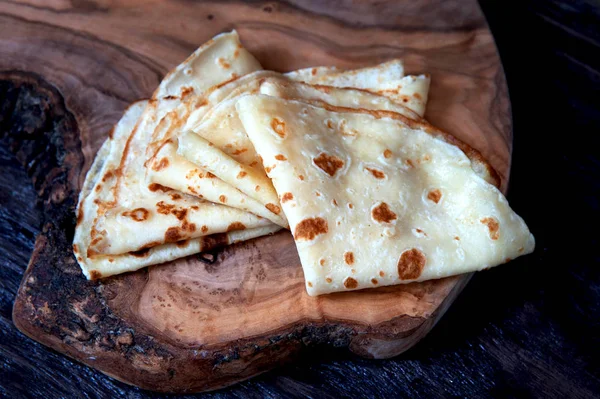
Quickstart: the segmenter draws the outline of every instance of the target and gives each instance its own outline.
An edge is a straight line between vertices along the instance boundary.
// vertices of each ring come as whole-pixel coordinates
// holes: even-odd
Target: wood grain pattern
[[[81,181],[106,133],[129,102],[148,95],[159,82],[161,75],[206,39],[223,30],[237,28],[247,46],[266,67],[283,71],[310,65],[331,64],[346,68],[367,65],[395,57],[405,58],[408,72],[429,72],[434,76],[427,118],[479,149],[507,181],[510,159],[510,117],[504,78],[491,35],[475,2],[456,4],[435,1],[419,2],[368,2],[354,9],[343,3],[327,6],[317,2],[285,3],[154,3],[130,2],[110,7],[87,2],[84,7],[56,1],[52,10],[31,4],[0,4],[0,70],[8,88],[2,104],[10,118],[9,141],[24,164],[37,166],[30,171],[44,205],[45,230],[38,240],[15,306],[15,324],[35,339],[120,379],[154,390],[185,392],[217,388],[251,376],[280,364],[310,345],[327,344],[344,347],[366,357],[391,357],[410,347],[430,329],[468,280],[468,276],[405,286],[311,298],[304,293],[301,270],[290,236],[285,233],[228,248],[209,266],[193,258],[92,284],[83,279],[70,252],[73,224],[73,208]],[[45,143],[59,143],[55,151],[45,151]],[[44,139],[31,142],[28,133]]]

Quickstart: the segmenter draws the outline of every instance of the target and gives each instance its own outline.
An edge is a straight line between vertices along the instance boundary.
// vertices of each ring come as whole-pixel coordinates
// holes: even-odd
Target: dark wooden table
[[[600,150],[594,145],[600,132],[600,28],[600,3],[589,0],[503,2],[486,0],[481,2],[497,41],[506,72],[513,108],[515,143],[509,198],[514,209],[525,218],[537,239],[537,252],[503,267],[477,274],[436,328],[414,348],[394,360],[379,361],[358,359],[330,351],[320,351],[284,368],[204,397],[531,397],[585,398],[600,396],[600,274],[597,231],[600,202]],[[134,389],[48,350],[19,333],[11,321],[12,304],[36,236],[41,229],[35,191],[23,167],[5,144],[0,145],[0,397],[18,398],[89,397],[152,398],[161,396]],[[0,106],[0,137],[4,136],[2,111]]]

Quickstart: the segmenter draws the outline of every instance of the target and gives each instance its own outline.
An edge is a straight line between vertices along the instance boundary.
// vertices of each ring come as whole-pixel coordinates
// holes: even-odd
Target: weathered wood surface
[[[46,177],[48,170],[50,170],[54,168],[53,164],[49,166],[48,165],[44,165],[46,166],[40,168],[41,174],[40,172],[36,173],[35,171],[29,173],[35,176],[41,176]],[[22,82],[32,78],[28,76],[19,75],[19,77],[15,78],[14,74],[11,74],[10,76],[11,82]],[[43,91],[45,90],[44,82],[40,83],[35,83],[31,86],[35,87],[35,90],[44,92]],[[126,346],[128,341],[126,334],[125,333],[125,338],[117,337],[117,341],[120,341],[117,346]],[[351,62],[355,62],[351,60],[352,61],[347,61],[333,62],[338,64],[339,65],[345,66],[354,65],[356,65]],[[76,111],[72,111],[78,107],[73,108],[70,104],[66,97],[65,98],[65,100],[67,104],[67,109],[72,112],[73,112],[74,115],[78,115]],[[58,85],[54,81],[50,81],[52,85],[57,87],[60,89],[60,93],[57,93],[65,96],[65,91],[65,90]],[[28,159],[26,154],[25,157],[21,156],[21,160],[29,166],[31,164],[38,165],[40,164],[35,162],[33,163],[23,161],[25,160],[29,161],[29,157]],[[80,118],[79,116],[75,118],[78,124],[78,129],[79,129],[81,133],[83,130],[82,125],[80,122]],[[46,60],[46,65],[43,65],[39,67],[50,68],[48,64],[52,65],[51,64],[50,60]],[[44,193],[43,188],[36,187],[38,190],[42,195],[42,197],[48,193]],[[94,115],[95,119],[97,116],[98,120],[95,120],[95,123],[99,123],[102,119],[103,118],[98,115]],[[369,62],[362,59],[362,60],[355,61],[362,64]],[[88,118],[92,118],[89,115],[91,115],[92,111],[95,109],[91,108],[87,111],[91,113],[89,114],[88,114]],[[177,59],[173,58],[173,59],[169,65],[171,65],[177,62]],[[268,14],[273,14],[273,8],[271,8],[271,12],[265,11],[261,11]],[[119,112],[115,113],[113,121],[119,117],[118,113]],[[306,64],[300,64],[302,65],[296,64],[294,64],[290,67],[300,66],[304,66]],[[100,294],[103,294],[103,289],[96,289],[96,292],[100,292]],[[253,6],[258,7],[260,11],[260,7],[264,5],[251,5],[248,7]],[[82,68],[82,72],[88,73],[89,71],[84,68]],[[81,331],[85,332],[85,322],[82,329],[81,327]],[[61,116],[57,116],[53,114],[51,118],[58,118]],[[216,18],[216,14],[213,14],[213,18],[211,21],[215,20]],[[359,21],[364,24],[368,24],[368,20],[366,23],[363,19],[362,21]],[[76,95],[76,93],[72,93],[68,91],[69,95]],[[39,78],[39,76],[34,76],[33,79],[35,80]],[[8,58],[9,61],[15,61],[15,60],[9,57]],[[36,181],[42,181],[45,179],[39,178],[41,179],[36,179]],[[138,345],[137,341],[134,342],[136,343],[132,346],[134,347]],[[443,124],[438,122],[438,125],[445,127]],[[432,120],[434,119],[433,115],[429,116]],[[12,29],[13,32],[19,31],[16,29]],[[64,131],[63,132],[58,135],[61,135],[66,134]],[[52,89],[51,87],[48,89],[50,93],[53,90],[49,90]],[[67,117],[62,117],[66,120],[70,119]],[[244,32],[240,29],[239,29],[242,34],[243,36]],[[268,61],[264,63],[268,66],[269,66]],[[61,72],[53,71],[51,71],[58,74]],[[265,61],[264,57],[260,59],[262,60],[260,61]],[[38,89],[36,85],[37,85],[43,89]],[[75,274],[73,275],[76,280],[77,276]],[[63,332],[59,332],[59,335],[65,333]],[[377,58],[377,60],[381,60],[383,58]],[[6,58],[5,60],[4,58],[2,62],[6,62]],[[18,144],[17,146],[12,148],[19,148]],[[24,60],[19,60],[20,63],[24,62],[22,61]],[[67,330],[70,331],[79,331],[77,330]],[[5,35],[1,37],[5,38],[7,36]],[[67,77],[72,77],[71,75],[67,75]],[[190,48],[194,46],[190,44]],[[344,62],[349,62],[346,64],[342,63]],[[47,130],[47,126],[43,128]],[[84,137],[82,133],[80,137]],[[56,194],[54,195],[58,195],[59,198],[61,196],[57,194]],[[58,252],[58,247],[55,248]],[[65,334],[66,337],[70,334]],[[310,340],[308,340],[307,343],[310,343]],[[22,70],[25,68],[22,68],[18,70]],[[30,108],[36,108],[31,106],[30,106]],[[23,100],[22,103],[26,104]],[[474,145],[479,148],[480,146]],[[494,165],[498,168],[497,164]],[[345,345],[343,342],[340,344]],[[271,4],[270,7],[274,7]],[[297,10],[293,12],[298,12],[298,10]],[[272,46],[272,43],[268,45]],[[22,91],[26,93],[26,90]],[[87,129],[90,129],[89,125]],[[107,125],[106,129],[107,131],[108,127]],[[78,161],[76,160],[70,160],[73,161]],[[97,148],[95,147],[91,146],[93,147],[91,148]],[[84,157],[84,159],[86,159],[87,160],[88,159]],[[279,6],[282,7],[286,7],[284,6]],[[416,23],[414,20],[412,21]],[[6,25],[2,25],[3,27]],[[42,93],[42,95],[46,95],[44,94]],[[456,132],[454,133],[458,133],[460,132]],[[434,73],[435,75],[435,72],[431,72]],[[98,103],[101,104],[102,102]],[[103,100],[105,100],[104,97]],[[55,107],[55,105],[52,106]],[[42,109],[44,109],[43,106]],[[90,123],[89,120],[88,123]],[[494,162],[493,159],[492,162]],[[110,345],[107,346],[110,347]],[[277,9],[280,10],[282,9]],[[76,53],[78,52],[73,52]],[[157,83],[152,83],[155,84]],[[113,90],[115,89],[110,89]],[[431,89],[434,90],[436,89]],[[50,96],[52,95],[51,93]],[[62,122],[65,123],[67,122]],[[57,127],[52,127],[55,128]],[[71,144],[70,142],[69,145]],[[485,149],[484,152],[485,154]],[[85,170],[85,165],[84,168]],[[40,184],[42,183],[37,183]]]

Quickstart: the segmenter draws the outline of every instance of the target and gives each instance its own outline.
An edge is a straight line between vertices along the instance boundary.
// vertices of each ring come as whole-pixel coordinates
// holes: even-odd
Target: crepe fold
[[[261,161],[246,133],[237,113],[236,104],[240,98],[258,92],[287,98],[301,96],[310,101],[318,102],[325,101],[338,106],[352,108],[381,109],[398,112],[410,118],[421,120],[420,115],[408,106],[393,100],[397,95],[388,96],[391,92],[405,96],[413,96],[414,86],[393,86],[404,79],[399,62],[391,62],[381,67],[347,71],[335,71],[335,75],[326,81],[331,86],[298,83],[276,73],[265,71],[255,72],[229,83],[219,90],[228,90],[229,96],[218,95],[220,102],[210,109],[200,118],[194,117],[178,135],[178,154],[188,161],[238,189],[248,197],[262,204],[260,216],[267,217],[265,209],[280,219],[269,218],[284,227],[288,227],[286,217],[281,211],[281,204],[276,192],[266,174]],[[387,77],[395,76],[394,83],[383,83],[372,78],[375,70]],[[323,79],[330,72],[322,68],[320,73],[306,77],[301,73],[302,80]],[[361,89],[335,87],[354,82],[360,83]],[[391,90],[383,95],[374,94],[384,89],[394,87],[395,91]],[[426,99],[428,87],[422,86],[421,97]],[[207,198],[201,187],[193,190]],[[253,212],[252,208],[244,208],[230,202],[230,205]],[[249,203],[247,198],[244,203]]]
[[[100,150],[86,178],[77,208],[78,218],[73,247],[77,260],[87,278],[98,278],[167,261],[222,245],[271,233],[281,228],[255,214],[173,190],[169,186],[147,179],[148,151],[165,148],[170,142],[167,131],[161,123],[165,117],[182,116],[182,110],[188,110],[197,105],[204,94],[236,78],[260,68],[259,64],[241,45],[236,32],[218,36],[201,47],[165,77],[150,100],[137,102],[129,107]],[[160,157],[153,167],[158,170],[167,169],[173,171],[172,176],[193,171],[203,184],[210,184],[221,199],[228,194],[233,198],[239,191],[177,156],[174,150],[169,157]],[[159,145],[151,148],[152,143]]]
[[[422,121],[410,119],[398,112],[334,106],[335,98],[323,98],[319,104],[302,98],[292,99],[257,94],[240,98],[236,106],[244,128],[261,158],[279,196],[301,259],[308,293],[314,295],[434,279],[489,268],[531,252],[534,247],[534,239],[522,219],[514,213],[497,187],[499,182],[494,171],[477,152],[455,138]]]

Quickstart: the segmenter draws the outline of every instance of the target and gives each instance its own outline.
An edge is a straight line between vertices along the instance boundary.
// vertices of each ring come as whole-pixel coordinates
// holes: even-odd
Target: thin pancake
[[[222,34],[204,45],[166,77],[156,91],[152,99],[143,106],[138,103],[130,108],[115,131],[108,160],[112,165],[103,178],[104,182],[94,192],[98,206],[94,215],[90,214],[92,224],[88,255],[127,253],[162,244],[226,231],[230,225],[243,225],[247,228],[265,226],[269,222],[234,208],[217,205],[179,194],[162,192],[158,184],[145,182],[144,155],[154,129],[164,115],[172,111],[188,96],[220,81],[230,79],[232,73],[237,74],[256,67],[247,61],[243,66],[233,64],[219,75],[217,67],[206,66],[212,73],[205,83],[198,82],[199,70],[208,60],[223,59],[218,55],[227,53],[223,49],[237,48],[239,41],[236,33]],[[166,167],[172,163],[168,158],[161,158],[158,167]],[[222,217],[213,218],[217,214]]]
[[[178,153],[195,165],[215,175],[232,186],[236,187],[246,195],[261,203],[264,208],[278,215],[282,215],[280,200],[265,172],[273,165],[263,165],[246,133],[235,108],[238,100],[249,93],[257,91],[286,98],[302,97],[307,101],[327,101],[332,105],[356,108],[387,110],[398,112],[410,118],[421,119],[415,112],[383,96],[359,89],[345,89],[328,86],[315,86],[291,81],[280,76],[261,74],[244,86],[246,90],[238,90],[233,97],[228,97],[208,112],[200,124],[194,128],[194,132],[187,132],[179,137]],[[197,192],[207,198],[201,184]],[[246,79],[250,80],[253,75],[248,75]]]
[[[305,275],[307,291],[311,295],[428,280],[492,267],[533,251],[534,240],[522,219],[511,210],[505,198],[491,182],[498,183],[496,175],[478,153],[452,137],[423,122],[414,121],[394,112],[334,107],[324,103],[319,107],[303,102],[253,94],[239,99],[237,108],[247,133],[266,165],[275,165],[267,171],[279,195],[299,252]],[[274,121],[283,128],[273,129]]]

